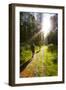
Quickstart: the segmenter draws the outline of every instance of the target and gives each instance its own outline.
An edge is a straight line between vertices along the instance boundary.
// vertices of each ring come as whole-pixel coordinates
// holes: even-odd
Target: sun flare
[[[44,34],[44,36],[45,38],[50,31],[51,29],[51,24],[50,19],[51,15],[49,14],[43,14],[42,25],[42,31]]]

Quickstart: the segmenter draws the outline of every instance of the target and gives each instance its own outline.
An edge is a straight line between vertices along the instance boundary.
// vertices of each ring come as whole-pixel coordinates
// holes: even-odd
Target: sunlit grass
[[[35,56],[32,61],[31,65],[29,67],[29,72],[33,73],[30,75],[34,74],[32,75],[36,77],[37,76],[41,77],[42,76],[56,76],[58,74],[58,70],[56,69],[58,69],[57,56],[57,49],[56,51],[54,47],[53,50],[49,49],[51,47],[47,46],[43,46],[40,48],[36,46],[35,49]],[[20,58],[22,62],[20,63],[23,64],[29,60],[31,59],[32,55],[32,53],[30,49],[25,49],[24,46],[21,52],[21,57]],[[31,71],[34,70],[34,72]]]
[[[46,76],[56,76],[58,73],[58,69],[57,71],[58,66],[57,59],[57,51],[56,50],[50,51],[48,51],[48,47],[46,46],[44,46],[44,63],[46,66]]]
[[[30,49],[26,49],[23,47],[20,54],[20,60],[21,64],[23,64],[29,60],[31,59],[32,55],[31,50]]]

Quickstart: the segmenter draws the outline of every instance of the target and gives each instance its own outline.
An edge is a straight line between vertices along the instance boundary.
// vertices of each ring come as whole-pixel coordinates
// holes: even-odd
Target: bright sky
[[[43,14],[42,25],[42,32],[44,33],[44,37],[48,36],[47,35],[50,31],[51,30],[51,26],[50,17],[54,15],[55,14]]]

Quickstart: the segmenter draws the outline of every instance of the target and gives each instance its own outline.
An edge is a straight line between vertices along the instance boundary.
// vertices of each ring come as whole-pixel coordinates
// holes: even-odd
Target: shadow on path
[[[39,50],[35,53],[39,53],[41,51]]]
[[[32,60],[32,58],[30,59],[26,62],[24,64],[20,65],[20,71],[21,73]]]

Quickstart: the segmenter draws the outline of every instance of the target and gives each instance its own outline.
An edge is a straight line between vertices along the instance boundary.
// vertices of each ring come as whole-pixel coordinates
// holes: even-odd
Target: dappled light
[[[23,77],[36,77],[51,76],[57,76],[58,74],[58,60],[57,62],[58,54],[58,49],[57,51],[58,43],[57,44],[58,36],[58,24],[57,26],[58,22],[58,15],[53,13],[48,13],[32,12],[20,12],[20,75],[21,79]]]

